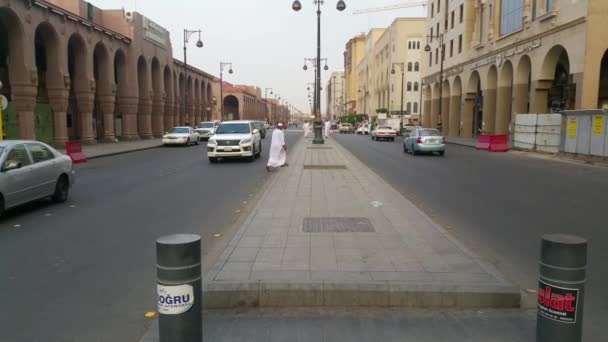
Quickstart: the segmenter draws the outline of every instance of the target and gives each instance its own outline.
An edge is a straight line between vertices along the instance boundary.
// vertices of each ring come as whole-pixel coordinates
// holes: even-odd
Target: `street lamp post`
[[[273,95],[273,88],[265,88],[265,100],[267,108],[268,106],[268,90],[270,90],[270,95]],[[267,115],[267,117],[266,121],[269,122],[271,120]]]
[[[425,47],[425,52],[430,52],[431,48],[428,43],[428,39],[438,39],[440,47],[440,64],[439,85],[439,101],[438,108],[439,110],[438,125],[442,127],[443,131],[442,114],[442,94],[443,78],[444,64],[445,54],[444,37],[444,33],[439,33],[435,35],[427,35],[427,43]]]
[[[391,73],[394,74],[396,73],[394,68],[396,64],[397,65],[400,66],[401,70],[401,86],[400,113],[401,117],[400,124],[400,133],[403,129],[404,101],[404,83],[405,63],[403,62],[399,63],[393,63]]]
[[[220,92],[221,94],[220,99],[221,103],[220,104],[220,120],[224,120],[224,106],[223,87],[223,71],[226,66],[229,66],[228,74],[233,74],[232,63],[230,62],[220,62]]]
[[[203,43],[201,39],[201,30],[190,30],[184,29],[184,45],[183,49],[184,53],[184,90],[183,103],[184,113],[186,117],[188,117],[187,110],[187,102],[188,92],[187,85],[188,87],[187,76],[187,72],[188,68],[187,61],[187,43],[189,42],[189,38],[194,34],[198,33],[198,40],[196,44],[198,48],[203,48]],[[189,121],[188,119],[185,120]]]
[[[321,116],[320,104],[321,94],[321,72],[320,68],[321,58],[321,6],[324,2],[324,0],[314,0],[313,4],[317,5],[317,52],[316,63],[315,94],[315,105],[314,112],[316,121],[314,125],[314,135],[313,144],[323,144]],[[294,0],[291,8],[295,11],[301,10],[302,6],[299,0]],[[336,7],[338,11],[343,11],[346,7],[344,0],[339,0]]]

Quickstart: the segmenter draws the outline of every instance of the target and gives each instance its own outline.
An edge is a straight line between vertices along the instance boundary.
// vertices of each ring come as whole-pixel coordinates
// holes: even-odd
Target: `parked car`
[[[211,121],[207,121],[205,122],[200,122],[195,129],[195,131],[199,134],[200,138],[200,140],[208,140],[215,132],[216,127],[220,124],[218,123],[216,126],[216,122]]]
[[[254,121],[254,123],[256,126],[256,127],[260,132],[261,139],[265,139],[266,135],[266,130],[265,123],[262,121]]]
[[[70,189],[74,180],[74,171],[71,159],[46,144],[35,141],[6,140],[0,142],[0,217],[5,210],[28,202],[43,198],[50,197],[56,202],[65,202],[68,198]]]
[[[416,128],[409,134],[411,135],[405,137],[403,143],[403,149],[404,153],[410,152],[414,155],[421,153],[432,153],[436,152],[441,156],[445,155],[446,144],[445,137],[442,136],[439,130],[432,128]]]
[[[403,134],[404,138],[410,135],[411,135],[412,131],[416,130],[414,129],[424,128],[420,126],[407,125],[403,127]]]
[[[338,128],[338,127],[337,123],[332,122],[330,125],[330,130],[333,131],[337,130]]]
[[[171,145],[181,145],[188,146],[192,144],[199,145],[200,135],[193,128],[189,127],[173,127],[163,136],[162,141],[164,146]]]
[[[216,163],[219,158],[230,158],[234,157],[247,158],[250,162],[261,156],[262,146],[260,132],[254,121],[241,120],[243,121],[228,121],[222,122],[216,130],[215,135],[209,139],[207,146],[207,152],[208,158],[211,163]]]
[[[387,126],[376,126],[372,132],[371,133],[371,139],[374,140],[387,140],[394,141],[396,136],[397,136],[397,131],[391,127]]]
[[[353,125],[349,123],[340,123],[339,132],[341,134],[347,133],[346,134],[354,132],[353,131]]]
[[[363,124],[359,126],[356,131],[356,134],[365,135],[369,135],[370,133],[369,124]]]

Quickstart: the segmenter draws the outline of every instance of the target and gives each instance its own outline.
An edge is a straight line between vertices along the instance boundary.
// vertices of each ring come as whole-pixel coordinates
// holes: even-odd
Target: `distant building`
[[[327,97],[326,106],[327,106],[326,113],[329,118],[333,120],[339,120],[339,118],[345,115],[344,84],[344,72],[339,71],[337,72],[333,72],[330,77],[325,88]]]
[[[344,56],[344,88],[346,108],[347,114],[356,113],[358,112],[357,104],[358,92],[357,86],[358,84],[358,78],[357,67],[364,56],[366,36],[364,33],[350,39],[346,45]]]

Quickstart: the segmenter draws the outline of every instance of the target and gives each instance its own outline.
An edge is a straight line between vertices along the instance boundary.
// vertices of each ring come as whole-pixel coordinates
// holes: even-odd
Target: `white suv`
[[[248,158],[252,162],[261,155],[262,147],[261,138],[259,130],[255,128],[255,123],[252,121],[224,121],[216,128],[215,133],[209,140],[207,146],[207,154],[210,162],[215,163],[219,158],[242,157]]]

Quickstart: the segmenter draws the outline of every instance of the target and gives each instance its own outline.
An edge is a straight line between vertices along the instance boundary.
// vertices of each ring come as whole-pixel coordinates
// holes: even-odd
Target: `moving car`
[[[74,172],[71,158],[62,154],[48,145],[36,141],[6,140],[0,142],[0,217],[6,209],[8,209],[35,200],[47,197],[51,197],[55,202],[65,202],[68,198],[70,188],[74,180]]]
[[[374,140],[387,140],[394,141],[396,136],[397,136],[397,131],[391,127],[389,126],[378,126],[374,128],[374,129],[371,133],[371,139]]]
[[[199,145],[200,135],[193,128],[185,126],[186,127],[173,127],[163,136],[162,141],[164,146],[171,145],[181,145],[188,146],[192,144]]]
[[[228,121],[222,122],[216,130],[215,135],[209,139],[207,146],[207,154],[210,162],[213,163],[217,162],[219,158],[225,158],[236,157],[247,158],[250,162],[261,156],[262,146],[260,132],[254,121],[241,120],[243,121]]]
[[[431,153],[436,152],[441,156],[445,155],[446,144],[445,137],[442,136],[439,130],[432,128],[416,128],[409,134],[411,135],[405,137],[403,143],[403,149],[404,153],[410,152],[414,155],[421,153]]]
[[[341,123],[339,128],[339,132],[340,134],[347,133],[352,133],[353,131],[353,125],[349,123]]]
[[[205,122],[200,122],[195,129],[195,130],[199,135],[201,140],[208,140],[215,133],[215,129],[219,126],[219,121],[207,121]]]
[[[266,135],[266,131],[265,122],[261,121],[254,121],[256,127],[260,132],[261,139],[265,139]]]
[[[370,135],[369,124],[363,124],[357,129],[356,134],[365,135]]]

